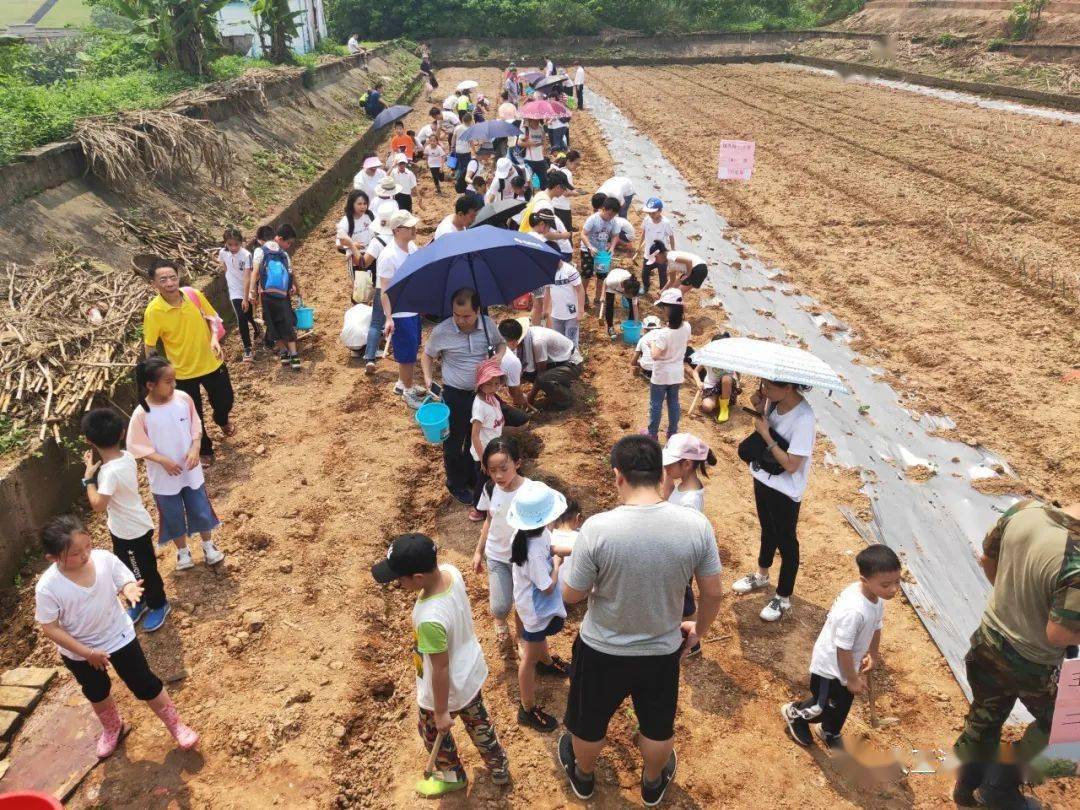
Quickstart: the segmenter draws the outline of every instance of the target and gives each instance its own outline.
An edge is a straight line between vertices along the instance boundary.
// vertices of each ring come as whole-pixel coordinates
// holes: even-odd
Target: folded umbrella
[[[523,210],[527,206],[527,201],[523,199],[503,199],[487,205],[478,212],[473,225],[469,228],[475,228],[482,225],[489,225],[499,227],[505,227],[507,222],[515,215]]]
[[[826,363],[810,353],[799,348],[769,341],[742,337],[714,340],[692,354],[691,360],[696,364],[728,371],[748,374],[776,382],[785,382],[844,392],[849,391],[837,373]]]
[[[478,124],[474,124],[459,135],[457,140],[466,141],[492,141],[498,138],[514,138],[521,134],[521,129],[505,121],[482,121]]]
[[[394,105],[384,110],[376,116],[372,125],[376,130],[388,125],[402,118],[413,110],[411,107],[406,105]]]
[[[479,86],[477,81],[471,80],[465,80],[458,83],[456,87],[457,92],[463,92],[461,91],[471,90]]]

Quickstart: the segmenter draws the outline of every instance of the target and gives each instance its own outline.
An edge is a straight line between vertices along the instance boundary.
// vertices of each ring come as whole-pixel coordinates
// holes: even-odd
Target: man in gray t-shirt
[[[589,798],[594,786],[593,767],[604,745],[608,723],[628,695],[632,698],[640,729],[638,744],[643,754],[642,796],[647,805],[660,800],[674,773],[676,761],[673,737],[681,657],[705,634],[719,610],[721,564],[709,519],[697,511],[665,501],[659,492],[663,469],[659,443],[647,436],[627,436],[616,443],[611,454],[621,506],[586,520],[577,539],[563,586],[564,601],[569,605],[588,598],[588,609],[573,648],[572,674],[564,722],[569,732],[559,740],[559,757],[579,798]],[[700,597],[697,621],[681,622],[687,581],[692,577],[697,579]]]

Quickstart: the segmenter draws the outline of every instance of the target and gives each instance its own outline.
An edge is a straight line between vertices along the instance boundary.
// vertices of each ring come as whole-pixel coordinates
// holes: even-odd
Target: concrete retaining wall
[[[1023,58],[1051,61],[1060,61],[1073,58],[1080,58],[1080,44],[1058,43],[1004,43],[1000,45],[999,50]]]

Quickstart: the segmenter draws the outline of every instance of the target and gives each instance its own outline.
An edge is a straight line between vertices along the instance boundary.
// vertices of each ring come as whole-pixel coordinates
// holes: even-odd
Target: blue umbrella
[[[388,125],[403,117],[413,110],[411,107],[404,105],[394,105],[384,110],[377,115],[373,121],[373,128],[378,129]]]
[[[460,289],[469,288],[477,291],[483,305],[506,304],[525,293],[552,283],[562,260],[560,254],[538,239],[523,233],[487,226],[482,226],[464,231],[451,232],[411,254],[398,269],[386,291],[394,311],[413,311],[446,317],[452,314],[452,295]]]
[[[492,141],[497,138],[506,138],[520,136],[522,132],[518,126],[501,120],[489,120],[470,126],[460,134],[459,140],[468,141],[481,141],[485,142]]]

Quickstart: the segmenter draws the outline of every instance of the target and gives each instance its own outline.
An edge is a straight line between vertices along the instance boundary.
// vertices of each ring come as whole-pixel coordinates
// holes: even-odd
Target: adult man
[[[635,192],[633,183],[629,178],[622,176],[614,176],[605,181],[598,189],[596,193],[603,193],[608,197],[612,197],[618,200],[620,204],[618,215],[623,218],[627,218]]]
[[[959,805],[1005,808],[1030,808],[1042,805],[1019,794],[1020,767],[1031,761],[1046,745],[1052,722],[1057,689],[1056,677],[1067,646],[1080,644],[1080,502],[1062,509],[1031,500],[1012,505],[986,536],[980,562],[993,587],[981,624],[971,638],[971,647],[964,661],[973,699],[963,729],[953,748],[961,764],[952,799]],[[1004,763],[998,761],[1001,730],[1018,697],[1035,718]]]
[[[553,407],[563,411],[573,404],[571,384],[579,376],[581,358],[572,340],[552,329],[540,326],[529,326],[527,330],[517,319],[506,319],[499,323],[499,329],[509,348],[517,353],[522,361],[523,375],[533,381],[533,386],[526,398],[526,406],[533,409],[538,394],[544,393]]]
[[[455,173],[455,188],[458,194],[462,194],[466,186],[465,178],[472,155],[472,145],[470,141],[460,136],[473,124],[473,117],[469,112],[459,114],[460,122],[454,129],[452,140],[452,150],[457,162]]]
[[[449,233],[464,231],[473,224],[479,211],[484,205],[472,195],[463,194],[457,198],[453,214],[447,215],[436,228],[432,240],[432,242]]]
[[[581,528],[562,588],[567,605],[588,599],[588,608],[573,647],[572,673],[564,722],[569,731],[561,736],[557,753],[577,797],[587,799],[594,793],[594,765],[604,745],[609,720],[629,694],[641,729],[637,743],[643,755],[642,800],[650,806],[660,802],[677,766],[673,738],[681,659],[707,632],[719,609],[721,567],[712,526],[702,513],[665,501],[660,492],[663,464],[660,445],[650,437],[634,435],[621,438],[612,449],[611,460],[621,507],[590,517]],[[696,621],[681,622],[686,585],[692,575],[697,580],[700,596]]]
[[[574,88],[576,96],[577,104],[579,110],[585,110],[584,106],[583,95],[585,79],[585,72],[583,66],[579,63],[576,68],[574,80]]]
[[[177,387],[193,399],[197,413],[205,426],[200,388],[205,389],[213,412],[213,420],[227,437],[233,435],[235,429],[229,418],[234,402],[234,394],[227,367],[224,362],[221,348],[211,320],[219,317],[200,290],[192,290],[197,305],[182,291],[175,263],[162,259],[151,266],[151,280],[157,294],[146,307],[143,326],[145,350],[155,350],[160,340],[166,357],[174,367]],[[213,457],[213,444],[204,428],[199,453],[209,462]]]
[[[385,318],[384,333],[391,339],[394,356],[399,366],[399,378],[394,389],[404,400],[409,407],[415,409],[419,408],[427,392],[425,388],[414,386],[414,369],[421,341],[421,319],[417,313],[404,311],[393,312],[387,292],[395,274],[411,253],[417,250],[414,240],[416,226],[420,221],[410,211],[394,211],[389,220],[389,225],[393,238],[380,252],[376,261],[377,276]]]
[[[358,35],[354,33],[348,38],[347,47],[350,55],[356,55],[362,53],[363,49],[360,45]]]
[[[452,317],[441,322],[432,329],[421,357],[423,376],[428,389],[432,386],[434,359],[441,359],[443,401],[450,409],[450,434],[443,444],[444,463],[447,489],[460,502],[471,505],[476,471],[470,452],[472,407],[475,394],[476,369],[479,364],[492,354],[501,360],[507,345],[491,319],[480,315],[480,296],[472,289],[462,287],[451,296]]]

